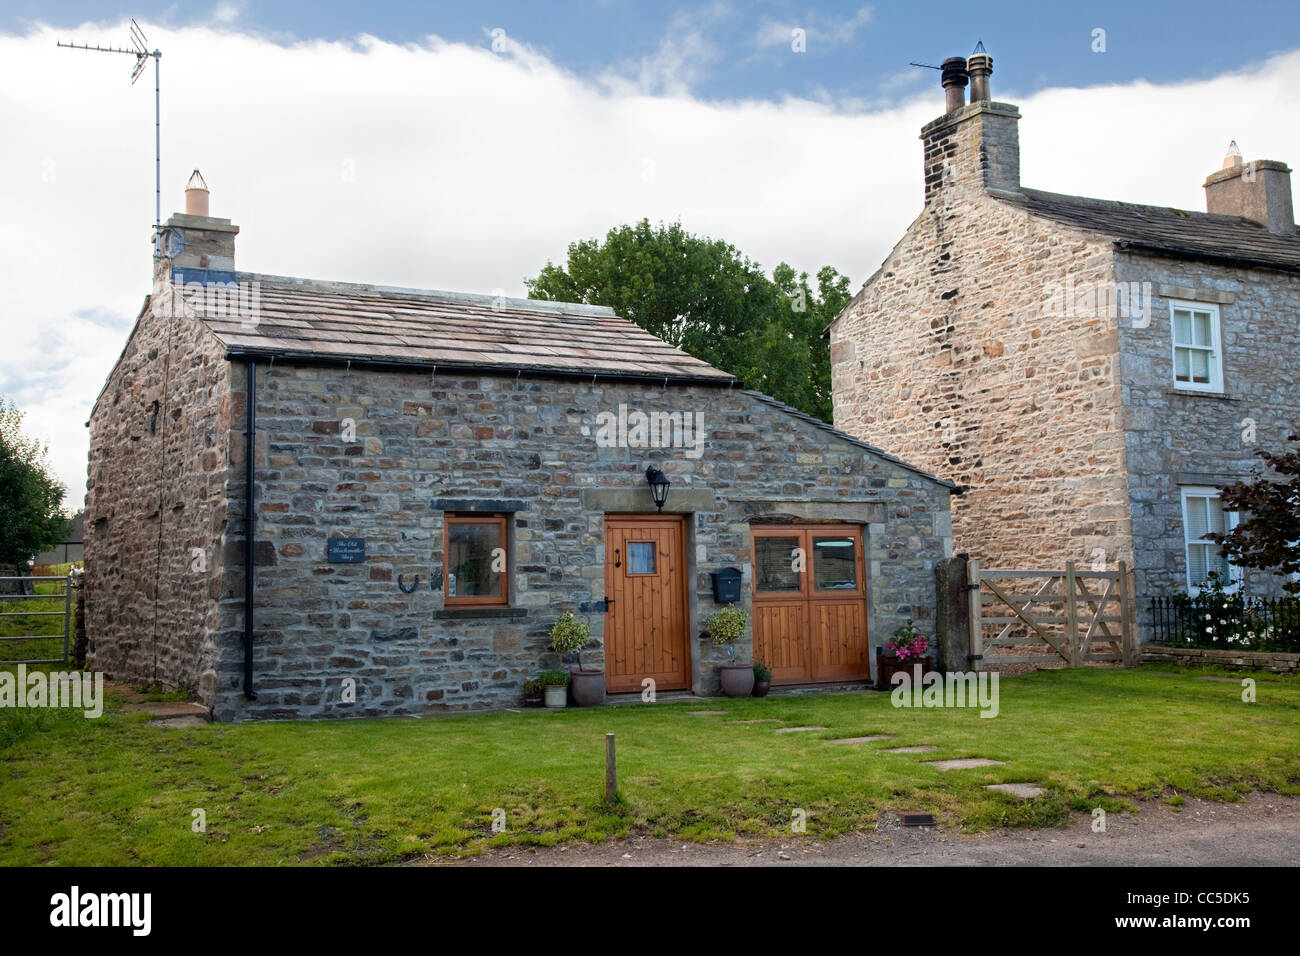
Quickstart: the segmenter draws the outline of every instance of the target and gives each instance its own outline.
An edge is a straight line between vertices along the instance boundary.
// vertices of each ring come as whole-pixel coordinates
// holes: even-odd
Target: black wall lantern
[[[671,483],[662,471],[649,465],[646,470],[646,478],[649,483],[653,500],[659,512],[663,509]]]

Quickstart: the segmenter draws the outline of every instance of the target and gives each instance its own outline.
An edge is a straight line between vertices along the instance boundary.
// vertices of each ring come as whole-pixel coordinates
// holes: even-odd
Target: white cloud
[[[898,104],[870,109],[800,100],[703,102],[660,79],[647,83],[668,96],[576,77],[521,42],[504,52],[433,39],[399,46],[373,39],[281,45],[226,29],[147,27],[151,43],[163,49],[163,216],[184,207],[182,189],[192,167],[200,167],[212,189],[212,212],[241,225],[236,262],[244,270],[396,285],[518,295],[547,259],[562,260],[569,242],[639,218],[681,220],[690,231],[725,238],[769,269],[782,259],[808,272],[830,263],[861,282],[871,273],[922,206],[919,127],[938,114],[943,97],[936,83]],[[87,415],[149,287],[153,183],[153,97],[150,82],[129,86],[130,59],[57,51],[53,29],[0,38],[0,115],[6,116],[6,146],[0,157],[0,390],[26,408],[31,431],[51,438],[51,457],[77,504],[84,490]],[[1291,53],[1244,71],[1194,83],[1050,90],[1026,97],[995,87],[997,97],[1021,105],[1022,172],[1027,186],[1201,210],[1203,181],[1235,137],[1247,157],[1300,161],[1300,126],[1281,123],[1300,78],[1300,53]]]
[[[792,40],[793,30],[804,29],[810,50],[820,46],[824,48],[838,46],[855,38],[860,29],[871,22],[873,11],[870,6],[863,6],[850,16],[842,18],[829,17],[813,12],[801,21],[776,21],[764,16],[755,37],[755,45],[761,48],[790,46]]]
[[[213,22],[225,26],[232,26],[240,17],[243,10],[243,4],[234,2],[220,2],[213,9],[211,16]]]

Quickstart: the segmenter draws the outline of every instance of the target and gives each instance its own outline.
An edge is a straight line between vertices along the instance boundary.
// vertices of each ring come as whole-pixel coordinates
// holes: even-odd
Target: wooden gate
[[[1120,561],[1117,571],[1078,571],[1073,561],[1062,570],[981,569],[975,559],[968,562],[968,582],[971,654],[975,671],[1000,664],[1065,662],[1070,666],[1119,661],[1129,665],[1135,661],[1131,571]]]

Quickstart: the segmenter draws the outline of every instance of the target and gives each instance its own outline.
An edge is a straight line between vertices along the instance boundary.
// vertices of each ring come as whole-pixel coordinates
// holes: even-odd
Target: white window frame
[[[1194,596],[1200,593],[1199,582],[1192,582],[1191,565],[1191,549],[1193,545],[1217,547],[1205,538],[1194,540],[1189,537],[1190,524],[1188,506],[1189,499],[1221,498],[1220,489],[1212,486],[1196,486],[1186,485],[1180,487],[1180,494],[1183,529],[1185,573],[1188,594]],[[1229,562],[1226,589],[1232,591],[1243,581],[1243,569]],[[1235,528],[1239,522],[1238,512],[1224,510],[1224,527],[1225,533]]]
[[[1169,319],[1173,384],[1179,390],[1222,394],[1224,390],[1224,357],[1223,353],[1221,317],[1218,305],[1201,302],[1175,300],[1170,302]],[[1177,343],[1174,312],[1181,309],[1209,314],[1211,344],[1203,350],[1210,352],[1210,383],[1180,382],[1177,378],[1177,355],[1179,350],[1201,348],[1190,343]]]

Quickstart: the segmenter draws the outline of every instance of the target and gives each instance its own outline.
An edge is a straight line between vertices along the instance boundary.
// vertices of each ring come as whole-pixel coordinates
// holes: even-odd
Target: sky
[[[246,271],[468,292],[524,294],[524,281],[575,241],[645,217],[729,241],[769,270],[782,260],[810,273],[829,263],[861,285],[922,208],[919,127],[943,111],[937,71],[908,65],[968,54],[980,40],[994,59],[993,98],[1021,107],[1022,180],[1039,189],[1203,210],[1203,182],[1235,138],[1247,158],[1300,162],[1294,91],[1300,87],[1300,3],[953,3],[660,3],[601,0],[573,3],[299,3],[111,4],[19,0],[0,7],[0,393],[26,410],[28,432],[44,439],[73,509],[84,500],[88,414],[149,290],[154,191],[154,67],[131,85],[132,57],[57,49],[56,40],[127,45],[132,15],[161,56],[162,217],[183,209],[183,184],[197,166],[212,189],[211,213],[239,224],[236,267]]]

